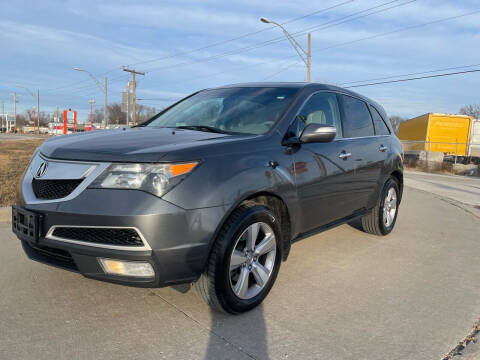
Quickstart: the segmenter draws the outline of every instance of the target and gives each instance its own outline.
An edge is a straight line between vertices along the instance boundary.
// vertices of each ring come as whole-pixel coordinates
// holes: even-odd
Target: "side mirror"
[[[328,125],[312,123],[307,125],[303,131],[300,137],[300,142],[305,143],[310,143],[329,142],[333,141],[336,135],[336,127]]]

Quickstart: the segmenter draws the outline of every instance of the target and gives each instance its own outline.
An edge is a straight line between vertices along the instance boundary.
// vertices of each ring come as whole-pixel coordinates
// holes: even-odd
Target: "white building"
[[[13,115],[5,113],[3,114],[0,113],[0,132],[9,132],[13,130],[14,126],[14,119]]]

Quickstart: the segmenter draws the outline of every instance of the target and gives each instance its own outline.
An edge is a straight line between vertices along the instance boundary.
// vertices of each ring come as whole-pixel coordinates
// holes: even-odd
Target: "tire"
[[[222,227],[213,246],[206,269],[194,286],[199,297],[216,311],[238,314],[248,311],[259,305],[268,294],[274,283],[280,267],[282,258],[280,225],[275,214],[267,207],[250,202],[246,202],[239,206],[231,215]],[[253,251],[248,250],[250,242],[255,236],[255,246]],[[272,242],[270,234],[274,236],[274,245]],[[258,232],[256,236],[253,235],[258,227]],[[268,280],[264,277],[268,272]],[[261,288],[259,284],[263,281]],[[264,251],[269,251],[259,255]],[[243,258],[238,254],[242,254]]]
[[[399,201],[401,197],[397,181],[393,178],[389,178],[386,182],[380,194],[380,196],[376,206],[372,209],[370,213],[362,217],[361,219],[363,231],[372,234],[382,236],[389,234],[393,229],[395,225],[398,213]],[[387,207],[390,202],[388,198],[393,190],[395,193],[395,211],[392,217],[391,207],[390,210],[390,221],[386,221],[383,210],[388,211],[385,207],[387,201]]]

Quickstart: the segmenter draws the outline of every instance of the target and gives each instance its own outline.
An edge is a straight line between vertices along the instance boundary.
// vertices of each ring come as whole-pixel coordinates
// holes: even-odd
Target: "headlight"
[[[162,196],[186,177],[198,164],[198,162],[188,162],[190,163],[170,164],[111,164],[90,186],[90,188],[130,189],[142,190],[153,194],[157,196]]]

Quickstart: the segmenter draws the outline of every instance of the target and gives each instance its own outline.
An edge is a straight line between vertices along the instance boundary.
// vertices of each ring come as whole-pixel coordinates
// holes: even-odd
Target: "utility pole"
[[[309,32],[307,36],[307,82],[311,82],[311,33]]]
[[[2,118],[5,118],[4,106],[4,102],[2,100]],[[5,129],[6,127],[6,122],[9,120],[7,119],[6,118],[5,125]],[[0,121],[0,127],[1,125],[3,122],[4,121]],[[3,126],[2,127],[3,129]]]
[[[36,124],[37,120],[37,113],[35,109],[35,107],[33,107],[33,120],[34,134],[38,133],[37,132]]]
[[[40,128],[40,96],[39,89],[37,89],[37,125],[38,133],[40,133],[39,126]]]
[[[132,123],[134,127],[136,124],[136,74],[142,75],[146,75],[144,74],[146,73],[137,71],[134,69],[129,69],[125,67],[123,67],[123,71],[130,72],[132,75],[132,83],[131,81],[132,89]]]
[[[16,102],[17,104],[16,96],[16,92],[13,93],[14,99],[14,133],[17,132],[16,117]]]
[[[93,129],[93,105],[95,102],[94,98],[93,100],[92,98],[90,101],[89,99],[90,109],[90,124],[92,131]]]
[[[108,80],[106,76],[104,79],[104,128],[106,128],[108,123],[107,114],[108,94],[108,90],[107,86]]]
[[[129,115],[130,107],[129,109],[130,95],[130,81],[127,81],[126,94],[126,126],[129,127]]]

